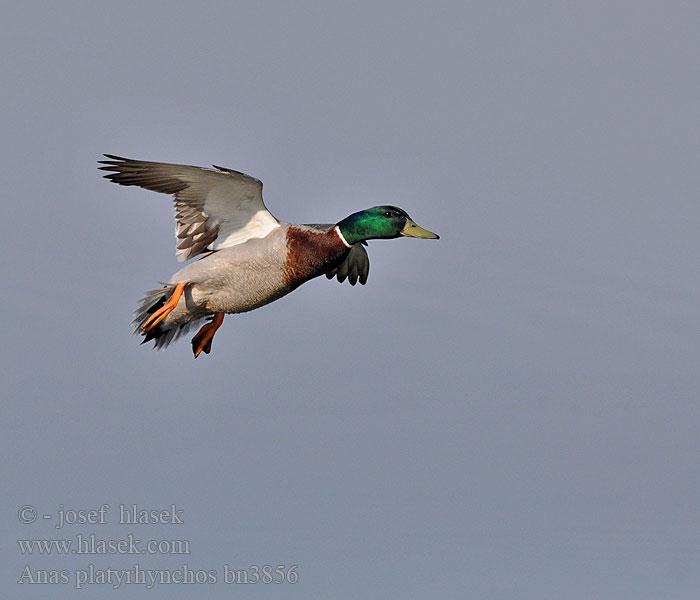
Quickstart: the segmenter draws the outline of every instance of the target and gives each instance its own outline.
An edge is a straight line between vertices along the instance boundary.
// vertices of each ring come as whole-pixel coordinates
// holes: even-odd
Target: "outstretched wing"
[[[106,154],[107,160],[98,162],[105,165],[99,169],[111,172],[104,177],[118,184],[128,186],[138,186],[155,191],[174,195],[175,202],[177,250],[178,260],[183,261],[207,250],[217,250],[242,243],[251,238],[263,238],[279,225],[278,220],[266,209],[262,197],[262,182],[240,172],[215,166],[216,170],[192,166],[134,160]]]
[[[353,286],[359,281],[362,285],[366,284],[368,278],[370,266],[369,259],[366,251],[361,243],[358,243],[353,245],[345,260],[333,270],[326,273],[326,278],[331,279],[337,276],[338,282],[343,283],[347,277],[348,282]]]

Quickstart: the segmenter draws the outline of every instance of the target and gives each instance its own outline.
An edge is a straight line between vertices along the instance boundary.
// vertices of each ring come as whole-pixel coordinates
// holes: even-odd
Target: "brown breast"
[[[347,255],[349,251],[333,228],[327,231],[318,231],[302,227],[292,226],[288,229],[286,242],[287,248],[287,255],[284,266],[285,282],[293,288],[312,278],[319,276],[338,265]]]

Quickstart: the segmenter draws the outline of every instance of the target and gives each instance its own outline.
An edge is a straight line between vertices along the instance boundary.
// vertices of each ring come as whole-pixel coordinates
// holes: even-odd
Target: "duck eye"
[[[385,217],[389,217],[389,218],[393,217],[393,213],[390,211],[386,211],[384,214]]]

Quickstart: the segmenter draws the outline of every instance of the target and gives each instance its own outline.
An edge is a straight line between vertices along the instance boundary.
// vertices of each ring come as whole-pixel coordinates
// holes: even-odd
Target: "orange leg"
[[[147,333],[160,323],[177,305],[187,283],[178,283],[172,295],[163,306],[152,314],[141,326]]]
[[[193,353],[196,359],[202,351],[207,354],[210,354],[213,338],[216,332],[221,325],[224,319],[224,313],[215,313],[210,322],[202,326],[198,333],[193,337],[192,342]]]

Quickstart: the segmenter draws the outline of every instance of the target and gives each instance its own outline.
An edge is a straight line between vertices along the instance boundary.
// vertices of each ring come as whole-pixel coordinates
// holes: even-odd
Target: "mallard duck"
[[[295,224],[279,221],[266,209],[262,196],[262,182],[241,172],[214,165],[214,169],[128,159],[106,153],[101,169],[110,173],[104,177],[123,186],[136,186],[174,196],[176,223],[177,253],[179,261],[200,257],[175,273],[163,287],[146,293],[134,315],[135,332],[144,336],[143,343],[154,340],[154,348],[163,349],[204,319],[209,319],[192,339],[194,357],[211,351],[212,341],[226,314],[250,311],[277,300],[311,279],[324,274],[330,279],[365,284],[369,274],[369,259],[363,246],[371,239],[391,239],[403,236],[425,239],[439,239],[438,235],[418,226],[403,209],[392,206],[377,206],[357,212],[334,224]]]

